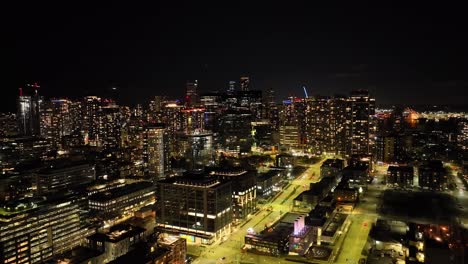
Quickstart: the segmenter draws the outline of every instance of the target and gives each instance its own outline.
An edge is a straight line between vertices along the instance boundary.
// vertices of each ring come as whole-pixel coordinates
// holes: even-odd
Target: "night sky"
[[[15,7],[4,8],[2,25],[6,32],[2,38],[4,70],[1,111],[14,111],[17,89],[26,82],[38,81],[41,85],[41,94],[48,96],[80,96],[88,94],[99,94],[112,87],[119,87],[123,104],[146,103],[150,97],[158,94],[182,97],[186,80],[198,78],[201,91],[226,90],[228,80],[237,80],[243,73],[251,76],[253,88],[265,90],[271,87],[277,91],[278,101],[288,95],[303,96],[301,85],[307,85],[310,94],[330,95],[337,93],[345,94],[356,88],[368,88],[381,104],[462,104],[468,101],[468,38],[465,9],[460,6],[421,5],[415,6],[377,6],[339,3],[333,6],[305,4],[312,1],[285,1],[277,2],[255,1],[218,1],[214,4],[202,4],[198,1],[157,4],[144,6],[112,5],[85,5],[80,1],[68,1],[64,4],[47,4],[40,3],[30,4],[22,3]]]

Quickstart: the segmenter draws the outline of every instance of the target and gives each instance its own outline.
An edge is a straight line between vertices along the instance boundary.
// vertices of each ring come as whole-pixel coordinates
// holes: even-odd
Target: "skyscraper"
[[[100,107],[101,102],[101,98],[94,96],[88,96],[84,98],[83,119],[83,132],[85,136],[85,143],[88,143],[95,146],[98,138],[99,122],[98,114]]]
[[[230,94],[233,94],[235,92],[236,88],[236,82],[234,81],[229,81],[229,84],[227,92]]]
[[[187,81],[186,86],[186,104],[189,106],[194,106],[198,104],[199,103],[198,86],[198,81],[196,80],[192,81]]]
[[[71,101],[64,99],[53,99],[43,103],[43,107],[41,113],[41,136],[51,141],[53,147],[59,148],[63,146],[61,144],[63,137],[71,134],[73,129],[72,118],[70,112]]]
[[[36,83],[32,84],[26,84],[27,89],[23,92],[23,88],[20,88],[20,92],[19,96],[17,100],[17,115],[19,134],[26,136],[40,136],[40,116],[42,105],[43,99],[38,93],[38,89],[41,87]],[[27,95],[22,92],[30,93]]]
[[[240,85],[241,91],[246,91],[250,90],[250,77],[246,76],[241,76],[240,79]]]
[[[350,122],[351,120],[350,129],[350,154],[370,154],[370,143],[371,121],[371,116],[374,115],[375,109],[375,99],[370,97],[368,90],[356,90],[351,92],[351,95],[349,99],[350,111]]]
[[[99,109],[99,130],[98,134],[99,136],[99,140],[98,145],[102,146],[106,148],[116,148],[120,146],[121,138],[121,122],[120,117],[119,106],[115,104],[115,102],[109,100]]]
[[[308,144],[312,149],[315,153],[328,151],[331,147],[330,146],[330,139],[332,138],[330,132],[330,106],[331,100],[329,97],[319,96],[315,96],[304,99],[306,100],[306,120],[307,140]]]
[[[145,174],[156,179],[163,179],[165,174],[170,170],[169,153],[168,135],[165,126],[162,124],[157,124],[145,128],[144,140],[143,147],[143,159],[145,163]]]

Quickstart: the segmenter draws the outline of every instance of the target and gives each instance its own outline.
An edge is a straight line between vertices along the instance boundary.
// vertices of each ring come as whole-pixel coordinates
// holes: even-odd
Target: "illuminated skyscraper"
[[[101,98],[94,96],[88,96],[84,98],[83,117],[83,133],[85,136],[85,144],[95,145],[98,138],[99,122],[98,114],[100,107],[101,102]]]
[[[53,99],[43,103],[43,108],[41,112],[41,136],[46,138],[51,142],[53,147],[60,148],[62,144],[62,139],[63,137],[71,134],[73,129],[72,118],[70,112],[71,101],[64,99]]]
[[[144,140],[143,145],[143,158],[145,165],[145,174],[156,179],[163,179],[165,174],[170,171],[169,152],[168,135],[165,126],[162,124],[156,124],[158,125],[149,126],[145,128]]]
[[[19,134],[26,136],[40,136],[40,119],[41,109],[43,101],[43,97],[39,96],[38,91],[40,87],[37,83],[32,84],[34,85],[28,84],[26,86],[27,88],[24,92],[28,93],[31,92],[29,95],[23,94],[23,90],[21,87],[19,96],[17,100],[17,115]]]
[[[99,140],[98,145],[107,148],[116,148],[120,146],[121,138],[121,122],[120,118],[119,107],[112,101],[107,101],[99,110]]]
[[[357,90],[352,92],[349,101],[349,119],[351,123],[349,127],[350,137],[350,145],[349,143],[350,150],[348,154],[370,154],[370,144],[371,122],[371,117],[375,112],[375,99],[370,97],[368,90]]]
[[[233,94],[235,92],[236,88],[236,82],[234,81],[229,81],[229,84],[227,92],[230,94]]]
[[[192,82],[191,81],[187,81],[186,86],[186,104],[190,106],[194,106],[198,104],[199,103],[198,86],[198,81],[196,80]]]
[[[315,96],[304,99],[306,100],[306,120],[307,140],[309,147],[311,147],[313,152],[318,153],[327,152],[330,148],[330,139],[332,138],[330,132],[330,106],[331,100],[329,97],[319,96]]]
[[[286,145],[297,147],[304,145],[306,142],[306,105],[304,99],[296,97],[291,97],[287,100],[284,100],[279,116],[280,124],[279,129],[280,133],[280,144],[282,144],[281,142],[288,142]],[[293,145],[292,142],[297,142]]]

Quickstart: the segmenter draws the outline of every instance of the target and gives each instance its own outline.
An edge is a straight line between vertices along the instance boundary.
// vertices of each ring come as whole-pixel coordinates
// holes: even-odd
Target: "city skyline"
[[[25,6],[23,18],[6,31],[12,34],[14,46],[6,61],[11,60],[6,82],[6,97],[13,98],[24,83],[38,81],[42,86],[44,95],[82,96],[118,87],[123,96],[123,104],[135,104],[155,95],[177,96],[187,80],[199,79],[201,92],[227,89],[229,81],[236,80],[243,75],[250,76],[253,89],[267,90],[273,88],[279,97],[302,96],[302,85],[307,86],[310,94],[325,94],[346,93],[355,89],[368,89],[382,104],[464,104],[468,81],[464,73],[467,69],[465,45],[467,40],[463,36],[456,7],[426,7],[419,9],[409,6],[405,9],[395,7],[345,6],[338,8],[327,6],[308,6],[302,3],[288,6],[251,4],[246,6],[230,5],[222,7],[196,3],[177,6],[162,3],[147,13],[142,7],[98,5],[94,8],[39,5]],[[14,104],[8,103],[1,106],[3,111],[13,111]]]
[[[6,53],[0,112],[0,264],[62,263],[125,264],[331,263],[338,264],[460,264],[465,263],[468,238],[468,58],[463,9],[453,5],[374,5],[352,2],[329,4],[300,1],[278,2],[156,2],[151,5],[94,3],[92,7],[79,2],[54,3],[40,2],[7,7],[7,22]]]

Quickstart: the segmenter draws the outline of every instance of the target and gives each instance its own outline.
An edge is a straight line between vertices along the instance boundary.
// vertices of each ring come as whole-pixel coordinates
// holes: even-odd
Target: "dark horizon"
[[[115,5],[101,5],[92,7],[43,4],[33,4],[16,9],[6,17],[13,21],[7,31],[14,43],[6,61],[8,69],[3,88],[5,101],[0,110],[14,111],[18,88],[29,82],[38,81],[41,85],[41,94],[50,97],[72,97],[101,92],[112,87],[119,87],[123,104],[146,103],[153,95],[183,96],[186,80],[199,79],[201,92],[226,89],[229,80],[237,81],[241,75],[251,76],[253,89],[265,90],[273,87],[279,100],[290,95],[303,96],[302,86],[306,85],[311,95],[347,94],[354,89],[369,89],[379,104],[417,104],[458,105],[465,104],[468,93],[468,64],[462,10],[456,7],[422,6],[404,8],[393,6],[372,7],[353,3],[337,7],[310,5],[301,2],[295,5],[255,4],[237,3],[223,6],[195,3],[176,5],[164,3],[155,7]]]

